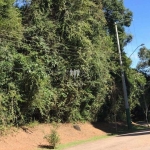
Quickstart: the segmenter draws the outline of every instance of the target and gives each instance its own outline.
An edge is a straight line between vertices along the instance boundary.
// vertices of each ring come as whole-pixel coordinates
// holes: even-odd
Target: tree
[[[111,61],[114,67],[113,66],[114,70],[109,72],[111,73],[111,77],[115,82],[116,83],[111,86],[112,92],[110,92],[110,97],[112,98],[111,100],[108,99],[109,102],[110,100],[111,106],[112,110],[115,110],[113,104],[115,100],[118,108],[116,113],[118,114],[118,119],[121,119],[123,115],[121,116],[120,114],[123,114],[124,111],[123,106],[124,108],[123,99],[123,90],[120,90],[122,86],[121,77],[120,73],[122,68],[125,72],[125,77],[127,77],[126,72],[128,68],[129,70],[130,64],[129,66],[130,63],[125,53],[123,52],[124,46],[132,40],[132,35],[128,35],[125,31],[125,25],[126,27],[130,26],[132,18],[132,12],[128,9],[125,8],[122,0],[102,0],[103,8],[104,13],[106,21],[107,21],[106,30],[108,34],[112,38],[113,44],[113,52],[114,52],[111,58]],[[123,68],[120,67],[118,50],[117,47],[117,42],[115,28],[114,23],[117,22],[119,38],[121,51],[122,58],[123,64]],[[113,98],[113,97],[116,97],[114,101]],[[112,114],[110,111],[110,115]],[[110,110],[111,110],[111,109],[107,108]]]
[[[140,50],[138,54],[140,60],[137,66],[137,68],[138,70],[146,73],[149,74],[150,70],[150,50],[145,47],[141,47],[143,48],[140,48]]]
[[[6,40],[11,40],[9,39],[13,40],[17,38],[18,39],[22,37],[22,28],[23,30],[22,26],[21,21],[21,16],[18,9],[13,6],[14,0],[7,0],[7,2],[4,0],[0,0],[0,38],[1,40],[5,39]]]
[[[21,15],[18,9],[13,6],[13,0],[9,0],[5,1],[6,0],[0,0],[0,68],[1,72],[0,77],[0,126],[3,125],[7,125],[12,123],[16,123],[16,121],[18,118],[19,114],[19,110],[18,103],[20,100],[20,96],[17,89],[16,84],[12,81],[14,81],[13,76],[13,65],[16,52],[16,49],[20,42],[23,36],[23,29],[21,21]]]
[[[107,20],[107,29],[108,33],[112,36],[114,44],[116,45],[116,40],[114,24],[116,21],[118,24],[118,30],[120,42],[121,45],[120,46],[122,50],[125,45],[132,40],[132,35],[129,35],[126,33],[125,32],[124,26],[129,27],[131,23],[132,19],[132,12],[124,7],[123,0],[102,0],[103,8],[106,20]]]
[[[148,122],[148,114],[150,103],[150,96],[149,92],[150,88],[150,73],[149,75],[150,71],[150,50],[145,47],[142,47],[139,52],[138,55],[140,60],[137,66],[137,69],[138,71],[143,73],[146,79],[146,84],[142,86],[141,87],[143,91],[143,95],[141,99],[140,98],[141,105],[144,110],[146,118],[147,124]]]

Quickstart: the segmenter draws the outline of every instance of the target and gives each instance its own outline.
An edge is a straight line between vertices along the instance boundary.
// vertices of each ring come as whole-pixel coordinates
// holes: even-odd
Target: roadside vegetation
[[[41,123],[49,123],[53,122],[64,123],[68,122],[87,121],[94,122],[103,121],[114,122],[126,120],[122,87],[121,76],[121,69],[119,63],[119,57],[117,47],[114,22],[121,22],[118,27],[120,43],[123,60],[123,70],[124,68],[131,113],[132,121],[145,120],[148,122],[149,117],[150,93],[149,95],[150,85],[149,69],[150,63],[150,50],[146,48],[141,48],[139,55],[140,61],[136,69],[130,68],[131,60],[125,55],[124,48],[132,39],[132,35],[126,33],[125,28],[130,26],[132,19],[132,13],[129,9],[125,8],[122,0],[32,0],[31,2],[24,0],[22,5],[21,1],[7,0],[0,0],[0,92],[0,134],[6,127],[13,126],[22,126],[34,121]]]

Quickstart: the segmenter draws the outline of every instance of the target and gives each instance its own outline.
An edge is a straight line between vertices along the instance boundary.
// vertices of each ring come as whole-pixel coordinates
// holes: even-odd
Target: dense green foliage
[[[102,0],[103,8],[103,10],[107,23],[105,27],[105,29],[110,37],[112,38],[113,44],[113,48],[114,46],[113,52],[114,52],[111,58],[111,60],[114,69],[113,72],[110,72],[113,82],[111,88],[111,93],[110,91],[109,96],[106,100],[104,107],[105,111],[107,109],[105,112],[107,115],[103,116],[106,117],[107,116],[108,120],[113,120],[111,119],[117,116],[118,119],[125,119],[124,108],[124,102],[122,86],[121,74],[121,70],[120,66],[118,50],[117,45],[116,33],[114,24],[116,21],[117,25],[119,38],[121,52],[123,63],[123,69],[125,73],[126,74],[126,73],[129,68],[131,62],[128,60],[123,50],[125,45],[132,40],[132,36],[127,34],[125,31],[125,25],[126,27],[130,26],[132,18],[132,12],[125,8],[123,2],[123,0]],[[127,74],[126,76],[125,74],[126,79],[127,81]]]
[[[145,47],[142,47],[139,52],[138,55],[140,60],[137,66],[137,69],[148,74],[149,74],[150,70],[150,50]]]
[[[16,52],[16,48],[15,48],[21,40],[23,36],[23,28],[19,11],[17,8],[13,7],[13,2],[12,0],[8,0],[7,2],[3,0],[0,0],[0,68],[1,72],[0,77],[0,125],[5,125],[9,124],[14,123],[19,113],[19,111],[18,102],[22,100],[21,99],[18,93],[18,89],[15,84],[13,76],[13,63],[15,58]]]
[[[125,33],[124,26],[129,26],[131,22],[132,14],[129,10],[125,8],[122,1],[117,0],[113,1],[97,0],[34,0],[18,9],[13,5],[14,1],[10,0],[6,2],[4,0],[0,0],[0,41],[1,39],[0,48],[0,64],[1,70],[0,81],[0,125],[17,124],[23,124],[35,119],[42,122],[61,121],[59,122],[81,121],[85,120],[94,121],[103,119],[107,120],[112,119],[114,115],[119,119],[124,119],[124,105],[121,81],[119,60],[114,27],[114,21],[124,21],[124,23],[118,25],[119,35],[121,43],[121,50],[123,51],[123,47],[133,38]],[[122,52],[126,74],[126,78],[128,78],[129,94],[132,109],[134,108],[138,100],[133,103],[133,99],[138,97],[137,91],[141,92],[137,85],[143,81],[145,85],[144,79],[141,80],[140,75],[135,71],[129,68],[131,62]],[[74,76],[70,73],[75,70],[79,73]],[[137,74],[138,79],[136,81],[133,77]],[[122,12],[124,12],[124,16],[122,18]],[[135,74],[130,76],[131,73]]]
[[[22,31],[21,18],[20,14],[17,8],[16,9],[13,5],[14,0],[7,0],[7,2],[4,0],[0,0],[0,36],[1,40],[5,39],[6,40],[12,39],[13,40],[17,38],[21,38],[22,34]]]
[[[139,52],[138,55],[140,60],[137,66],[137,70],[142,73],[143,73],[143,75],[144,77],[145,75],[146,83],[141,86],[141,88],[143,92],[142,96],[140,100],[140,103],[144,111],[146,117],[146,121],[148,122],[148,118],[150,118],[150,114],[148,114],[150,105],[150,91],[149,93],[150,89],[150,50],[145,47],[142,47]]]
[[[7,96],[2,96],[6,98],[2,105],[6,111],[11,113],[3,117],[7,124],[8,122],[21,123],[35,119],[42,121],[65,121],[90,120],[97,120],[97,113],[104,102],[109,89],[109,84],[111,81],[109,72],[111,68],[110,58],[112,53],[112,43],[110,38],[106,33],[104,29],[106,23],[103,12],[101,8],[101,3],[96,3],[93,1],[78,1],[74,2],[70,1],[63,1],[59,2],[55,1],[33,1],[30,6],[22,9],[22,20],[24,28],[22,32],[24,36],[17,46],[13,45],[11,50],[8,51],[12,55],[7,57],[9,61],[5,60],[6,64],[9,62],[6,74],[8,74],[4,81],[8,85],[4,86]],[[70,75],[70,70],[79,69],[81,74],[78,77],[74,78]]]

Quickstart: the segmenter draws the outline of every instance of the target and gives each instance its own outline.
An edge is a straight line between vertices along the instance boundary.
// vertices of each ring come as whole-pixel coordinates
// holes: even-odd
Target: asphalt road
[[[133,132],[135,133],[124,134],[103,139],[92,142],[86,143],[72,147],[64,149],[67,150],[150,150],[150,129],[149,131]]]

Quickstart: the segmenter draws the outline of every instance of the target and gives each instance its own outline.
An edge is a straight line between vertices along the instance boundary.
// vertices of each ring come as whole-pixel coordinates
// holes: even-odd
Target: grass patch
[[[69,147],[76,146],[77,145],[86,143],[98,140],[110,137],[109,135],[105,135],[101,136],[96,136],[86,140],[82,140],[76,141],[66,144],[62,144],[58,145],[56,149],[54,150],[62,150]],[[45,148],[38,148],[38,150],[45,150]]]
[[[75,141],[70,143],[66,144],[59,145],[59,146],[57,150],[61,150],[65,148],[74,146],[85,143],[94,141],[102,139],[107,138],[110,136],[108,135],[105,135],[101,136],[96,136],[86,140]]]
[[[135,132],[145,130],[149,130],[150,128],[148,127],[137,124],[134,124],[133,122],[132,127],[130,130],[126,127],[128,126],[122,126],[122,128],[118,130],[117,134],[122,134]]]
[[[17,128],[10,125],[8,126],[0,125],[0,136],[6,136],[15,132],[17,132]]]
[[[145,126],[139,125],[132,125],[132,131],[145,130],[150,129],[150,128]]]
[[[30,128],[34,128],[34,127],[39,125],[39,122],[35,120],[35,121],[30,122],[27,124],[25,125]]]

